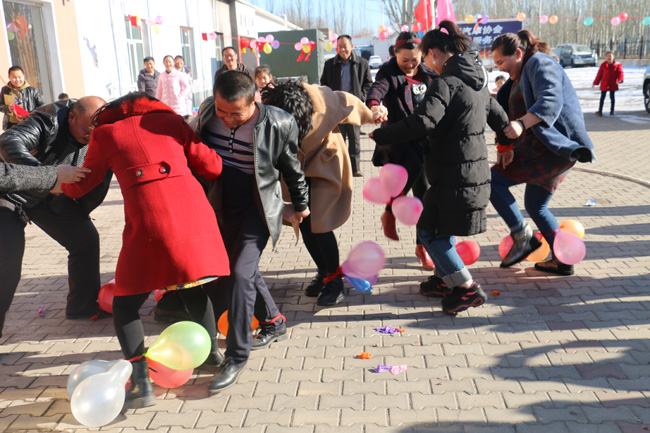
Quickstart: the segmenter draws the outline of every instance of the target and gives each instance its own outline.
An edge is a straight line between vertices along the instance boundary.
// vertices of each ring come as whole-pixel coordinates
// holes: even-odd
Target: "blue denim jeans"
[[[548,208],[548,204],[554,194],[539,186],[531,184],[526,184],[524,199],[525,208],[531,218],[535,223],[538,229],[543,235],[552,248],[556,232],[560,228],[557,220]],[[492,170],[491,191],[491,195],[490,200],[493,206],[509,227],[512,232],[517,231],[523,228],[525,224],[524,218],[514,197],[509,190],[510,187],[516,185],[517,183]]]
[[[443,279],[444,283],[449,287],[456,287],[472,280],[471,274],[464,264],[457,252],[455,246],[455,236],[434,235],[427,231],[417,228],[417,234],[422,244],[429,254],[435,266],[436,274]]]

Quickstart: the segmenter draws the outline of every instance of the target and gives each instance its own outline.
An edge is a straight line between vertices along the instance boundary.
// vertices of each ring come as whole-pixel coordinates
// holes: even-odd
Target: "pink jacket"
[[[163,102],[178,114],[182,116],[190,115],[187,108],[187,95],[190,91],[190,87],[187,79],[187,75],[174,69],[169,74],[165,71],[159,74],[159,79],[156,94],[156,98]]]

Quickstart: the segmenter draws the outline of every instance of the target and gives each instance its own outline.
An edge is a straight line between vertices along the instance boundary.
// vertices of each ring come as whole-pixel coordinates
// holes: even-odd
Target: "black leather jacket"
[[[75,99],[57,102],[38,108],[19,124],[4,132],[0,137],[0,155],[4,161],[16,164],[35,166],[46,165],[57,165],[60,161],[62,155],[74,152],[76,160],[71,164],[81,167],[85,159],[85,152],[81,152],[85,145],[78,144],[68,129],[68,116],[70,109],[76,101]],[[109,170],[103,182],[89,193],[77,200],[70,199],[63,195],[56,196],[48,195],[39,200],[29,196],[17,193],[3,197],[28,209],[35,206],[41,201],[46,200],[55,209],[65,206],[71,202],[77,202],[88,214],[102,202],[108,191],[112,174]]]
[[[282,211],[284,206],[280,181],[280,175],[284,179],[290,193],[292,203],[296,211],[300,212],[308,208],[308,190],[303,171],[296,156],[298,148],[298,128],[293,116],[276,107],[256,103],[259,110],[259,117],[254,129],[254,155],[255,177],[263,211],[274,247],[279,237],[282,223]],[[210,97],[204,101],[199,110],[198,120],[196,131],[204,143],[209,143],[207,137],[202,134],[202,129],[215,115],[214,98]],[[215,209],[218,219],[220,215],[219,209],[227,204],[221,202],[220,189],[226,185],[212,185],[209,189],[209,201]],[[215,184],[221,182],[217,180]]]

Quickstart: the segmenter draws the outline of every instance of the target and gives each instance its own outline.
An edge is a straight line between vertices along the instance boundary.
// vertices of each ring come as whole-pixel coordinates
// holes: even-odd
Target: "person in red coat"
[[[147,360],[141,357],[144,352],[144,332],[138,311],[152,290],[164,288],[178,291],[191,319],[204,326],[212,339],[212,351],[204,366],[214,370],[224,360],[216,345],[216,326],[212,304],[200,285],[229,274],[229,262],[214,213],[200,185],[190,171],[190,167],[210,181],[216,180],[222,172],[222,159],[216,152],[204,145],[188,124],[165,104],[143,93],[131,93],[107,104],[94,115],[94,128],[84,166],[92,170],[83,181],[73,185],[65,185],[60,189],[70,198],[80,197],[100,183],[109,169],[113,171],[120,185],[124,201],[125,223],[123,242],[116,269],[113,308],[116,333],[125,357],[133,362],[133,373],[125,404],[128,409],[154,405],[155,398],[148,374]]]
[[[600,99],[599,108],[596,113],[598,116],[602,116],[602,110],[607,91],[609,91],[611,104],[610,111],[610,115],[615,115],[615,93],[618,89],[618,84],[623,83],[624,77],[622,66],[620,63],[616,62],[614,54],[611,51],[606,53],[606,61],[602,63],[594,81],[592,87],[600,84],[601,95]]]

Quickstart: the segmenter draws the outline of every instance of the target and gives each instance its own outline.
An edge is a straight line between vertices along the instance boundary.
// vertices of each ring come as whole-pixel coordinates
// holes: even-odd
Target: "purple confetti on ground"
[[[44,317],[44,307],[45,306],[41,305],[38,310],[38,314],[40,317]]]
[[[380,373],[382,372],[391,370],[393,367],[379,364],[373,371],[376,373]]]
[[[378,327],[374,329],[376,329],[376,331],[387,334],[394,334],[400,332],[398,329],[396,329],[389,325],[385,326],[387,327],[382,328]]]

